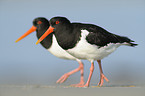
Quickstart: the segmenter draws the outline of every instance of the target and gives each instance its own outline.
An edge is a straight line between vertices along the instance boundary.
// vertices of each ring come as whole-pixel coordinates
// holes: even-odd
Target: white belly
[[[117,44],[115,44],[111,43],[103,47],[99,48],[98,47],[98,46],[90,44],[86,41],[86,36],[90,33],[86,30],[81,30],[82,32],[80,40],[74,48],[66,50],[68,51],[66,52],[68,52],[72,55],[79,59],[86,59],[90,61],[96,60],[100,60],[107,56],[116,50],[120,45],[119,43]]]
[[[56,38],[53,34],[53,39],[52,37],[53,41],[52,39],[52,44],[50,48],[48,50],[50,53],[57,57],[64,59],[76,60],[76,58],[68,53],[59,46],[57,42]]]

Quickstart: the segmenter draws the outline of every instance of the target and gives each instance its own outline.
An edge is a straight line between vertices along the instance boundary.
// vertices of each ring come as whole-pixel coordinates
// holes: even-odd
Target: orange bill
[[[44,39],[51,33],[52,33],[54,28],[50,26],[46,32],[42,35],[36,43],[36,46],[38,44]]]
[[[15,41],[16,43],[30,34],[35,31],[36,31],[37,28],[34,26],[33,25],[30,29],[19,38]]]

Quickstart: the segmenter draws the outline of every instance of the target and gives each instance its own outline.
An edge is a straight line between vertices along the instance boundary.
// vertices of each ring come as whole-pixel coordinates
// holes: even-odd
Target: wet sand
[[[145,87],[136,86],[132,85],[126,86],[109,86],[103,87],[91,86],[87,88],[78,88],[67,86],[53,86],[37,85],[1,85],[0,88],[0,96],[145,96]]]

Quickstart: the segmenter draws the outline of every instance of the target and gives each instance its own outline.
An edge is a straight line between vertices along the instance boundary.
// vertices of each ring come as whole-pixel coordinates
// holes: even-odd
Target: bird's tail
[[[128,43],[129,46],[134,47],[138,45],[139,44],[132,43]]]
[[[123,36],[120,36],[114,35],[118,41],[119,42],[123,44],[124,45],[126,45],[134,47],[138,45],[139,44],[132,43],[134,42],[136,42],[132,40],[127,37]]]
[[[121,37],[123,38],[125,43],[127,44],[124,44],[132,47],[138,46],[136,45],[139,45],[132,42],[136,42],[132,40],[127,37]]]
[[[135,42],[131,40],[131,41],[132,42],[128,42],[129,46],[134,47],[138,45],[139,44],[131,43],[133,42]]]

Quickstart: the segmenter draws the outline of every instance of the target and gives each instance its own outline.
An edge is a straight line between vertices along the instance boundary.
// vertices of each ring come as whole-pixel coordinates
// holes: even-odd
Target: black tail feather
[[[134,47],[138,45],[138,44],[133,43],[131,42],[136,42],[132,40],[127,37],[123,36],[119,36],[117,37],[119,41],[119,42],[124,43],[125,42],[129,44],[129,46],[130,46]]]
[[[130,46],[134,47],[138,45],[139,44],[130,43],[129,42]]]

